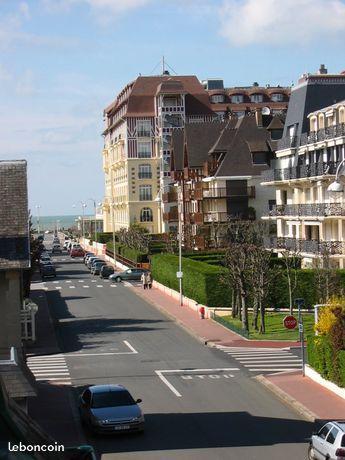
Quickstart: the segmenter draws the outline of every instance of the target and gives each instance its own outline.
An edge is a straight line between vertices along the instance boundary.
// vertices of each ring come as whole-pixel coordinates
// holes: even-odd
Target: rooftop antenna
[[[165,73],[165,59],[163,54],[162,59],[162,75],[166,74]]]

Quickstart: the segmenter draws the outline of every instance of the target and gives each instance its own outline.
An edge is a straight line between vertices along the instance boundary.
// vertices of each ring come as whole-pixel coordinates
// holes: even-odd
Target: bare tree
[[[300,265],[300,256],[299,252],[282,251],[281,253],[285,268],[288,287],[289,297],[289,311],[291,316],[293,313],[293,295],[297,287],[298,277],[298,269]]]
[[[339,286],[339,279],[338,275],[336,271],[332,266],[330,256],[330,252],[328,249],[324,249],[322,253],[318,259],[316,259],[315,270],[315,277],[316,289],[319,303],[327,303],[333,295],[337,293]]]

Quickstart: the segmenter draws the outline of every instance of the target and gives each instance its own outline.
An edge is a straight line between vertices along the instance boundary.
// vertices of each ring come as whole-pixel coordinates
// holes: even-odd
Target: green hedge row
[[[342,387],[345,387],[345,349],[337,353],[334,353],[331,342],[329,337],[325,336],[316,336],[314,337],[309,337],[307,342],[308,362],[322,377],[333,382]]]
[[[148,257],[147,253],[144,253],[132,248],[122,244],[116,244],[116,254],[128,259],[136,263],[147,263],[148,261]],[[107,248],[112,251],[113,251],[113,245],[112,241],[107,243]]]
[[[194,261],[187,258],[183,258],[182,266],[183,268],[183,291],[185,295],[199,303],[212,307],[222,307],[229,306],[231,302],[231,292],[229,288],[220,282],[220,277],[226,273],[225,268],[211,266],[205,263]],[[178,269],[178,257],[171,254],[156,254],[151,257],[151,268],[153,279],[174,290],[179,290],[179,281],[176,276]]]
[[[113,233],[111,232],[101,232],[103,233],[98,233],[97,237],[97,241],[100,243],[105,244],[109,242],[110,241],[112,241],[113,237]]]

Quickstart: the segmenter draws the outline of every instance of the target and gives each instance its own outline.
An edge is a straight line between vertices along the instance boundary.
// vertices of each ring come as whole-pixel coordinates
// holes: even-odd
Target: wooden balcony
[[[168,192],[164,193],[163,193],[162,197],[162,201],[165,203],[172,203],[177,202],[178,197],[177,196],[177,191],[175,190],[171,191]]]

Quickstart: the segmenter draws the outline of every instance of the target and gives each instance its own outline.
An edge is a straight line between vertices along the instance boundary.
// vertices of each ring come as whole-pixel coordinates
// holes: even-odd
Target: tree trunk
[[[259,304],[260,312],[260,332],[261,334],[265,334],[265,308],[263,303],[261,299],[260,300]]]
[[[258,318],[259,310],[258,308],[259,304],[257,296],[255,294],[253,305],[253,316],[252,325],[255,331],[258,331]]]
[[[292,293],[291,278],[289,273],[287,276],[288,283],[289,297],[289,309],[290,315],[293,315],[293,308]]]
[[[242,327],[245,331],[249,332],[248,313],[246,302],[246,296],[245,291],[243,287],[243,283],[241,283],[240,291],[241,299],[241,313]]]

